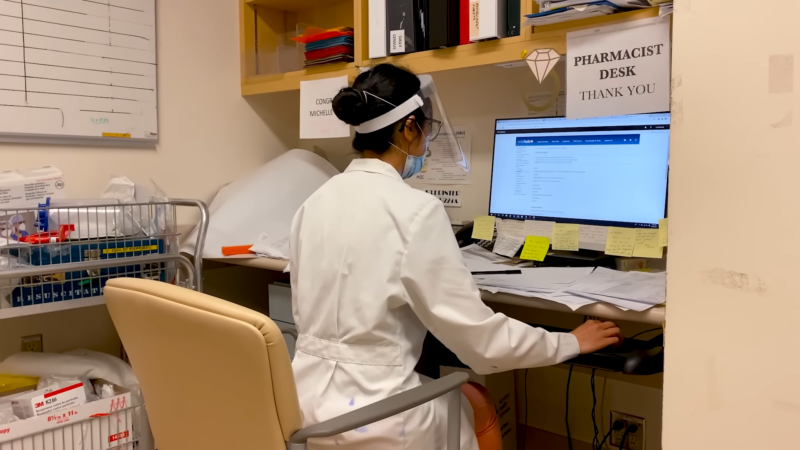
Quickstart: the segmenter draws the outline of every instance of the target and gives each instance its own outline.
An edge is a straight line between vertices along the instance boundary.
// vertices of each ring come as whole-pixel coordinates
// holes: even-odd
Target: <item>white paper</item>
[[[443,203],[445,207],[450,207],[459,208],[463,205],[461,203],[460,190],[458,189],[426,189],[425,192],[436,197]]]
[[[571,119],[669,111],[670,107],[671,50],[670,43],[670,22],[657,18],[636,21],[616,26],[609,26],[567,33],[567,84],[569,88],[567,94],[567,117]]]
[[[565,290],[581,294],[595,294],[600,296],[613,297],[617,299],[633,301],[647,304],[651,306],[666,302],[666,273],[622,272],[600,267],[596,269],[591,275],[580,280]]]
[[[404,28],[399,30],[392,30],[390,33],[390,54],[401,53],[405,53],[405,32]]]
[[[602,226],[580,225],[579,238],[581,244],[593,244],[605,246],[607,239],[608,228]]]
[[[524,243],[525,239],[521,237],[517,237],[504,235],[498,235],[494,245],[494,253],[504,256],[510,257],[514,257]]]
[[[526,236],[531,236],[546,237],[552,240],[553,238],[553,230],[555,222],[544,221],[526,220],[525,223],[525,232]]]
[[[498,256],[486,249],[475,244],[473,244],[461,249],[462,257],[466,260],[481,261],[494,263],[495,262],[501,262],[509,259],[499,256]],[[495,266],[495,270],[497,270],[497,266]]]
[[[284,260],[289,260],[290,253],[289,250],[289,237],[287,236],[277,239],[270,239],[268,235],[262,233],[259,239],[249,250],[260,257]]]
[[[443,127],[439,137],[428,144],[428,151],[422,171],[410,180],[428,184],[464,185],[471,184],[471,172],[464,171],[456,162],[462,160],[461,155],[453,147],[445,129]],[[452,126],[465,157],[469,162],[471,150],[472,133],[466,126]]]
[[[223,246],[255,244],[263,233],[278,240],[289,236],[292,219],[299,208],[306,199],[339,171],[324,159],[310,151],[295,149],[282,154],[249,174],[237,180],[220,190],[209,207],[210,218],[203,258],[223,258],[221,251]],[[197,229],[188,236],[180,251],[194,255]]]
[[[336,77],[318,80],[300,82],[300,139],[343,138],[350,136],[350,126],[338,119],[332,109],[332,100],[341,89],[348,86],[347,76]]]
[[[496,224],[498,235],[499,236],[503,235],[511,237],[518,237],[523,239],[527,236],[525,222],[517,220],[509,219],[496,218]]]

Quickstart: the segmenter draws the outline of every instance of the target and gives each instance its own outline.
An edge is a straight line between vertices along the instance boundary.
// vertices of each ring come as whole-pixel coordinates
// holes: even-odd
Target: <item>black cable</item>
[[[634,433],[638,430],[638,426],[636,425],[630,425],[625,431],[620,442],[619,449],[620,450],[624,450],[626,441],[630,432],[634,432]]]
[[[595,381],[596,369],[593,369],[590,382],[592,394],[592,420],[594,431],[593,441],[593,445],[596,449],[597,444],[599,444],[599,440],[598,436],[599,432],[599,428],[597,427],[596,414],[597,399],[596,396],[596,386]]]
[[[566,392],[566,408],[565,419],[569,450],[573,450],[570,427],[569,424],[569,395],[571,379],[573,371],[574,366],[570,366]]]
[[[527,393],[528,381],[528,369],[526,369],[524,375],[524,387],[525,409],[525,419],[524,424],[525,426],[523,434],[523,440],[522,449],[527,450],[526,443],[527,434],[528,418],[528,397]]]
[[[660,328],[656,328],[644,331],[637,334],[627,339],[633,339],[643,334],[644,334],[655,331],[659,331],[663,330],[663,327],[658,327]]]
[[[602,450],[603,447],[608,439],[614,431],[618,431],[624,428],[624,422],[617,420],[619,421],[615,421],[608,433],[605,436],[601,442],[598,448],[598,450]]]

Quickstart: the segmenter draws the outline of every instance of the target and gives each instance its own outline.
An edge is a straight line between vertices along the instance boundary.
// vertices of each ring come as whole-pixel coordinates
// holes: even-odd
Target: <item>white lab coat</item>
[[[300,334],[293,363],[304,426],[315,424],[413,388],[424,382],[415,371],[427,329],[475,371],[482,374],[557,364],[579,354],[578,340],[570,334],[547,333],[497,313],[485,306],[460,253],[442,203],[434,197],[406,185],[393,167],[377,159],[354,160],[343,174],[335,176],[308,199],[294,217],[291,232],[291,279],[294,317]],[[400,415],[329,439],[310,440],[310,449],[380,450],[440,450],[445,448],[447,400],[442,398]],[[477,442],[469,419],[462,414],[462,449],[477,450]]]

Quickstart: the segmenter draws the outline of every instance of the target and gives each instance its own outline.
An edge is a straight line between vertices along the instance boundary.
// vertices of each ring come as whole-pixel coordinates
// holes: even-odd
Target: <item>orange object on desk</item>
[[[252,246],[252,244],[250,245],[236,246],[232,246],[222,247],[222,254],[225,256],[244,255],[255,254],[249,250]]]

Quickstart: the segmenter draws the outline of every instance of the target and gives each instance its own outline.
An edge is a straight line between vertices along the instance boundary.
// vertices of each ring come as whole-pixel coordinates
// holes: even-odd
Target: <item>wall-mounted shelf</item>
[[[241,83],[242,95],[253,95],[299,89],[301,81],[347,75],[351,80],[359,74],[359,68],[385,62],[401,64],[417,73],[427,73],[511,62],[521,60],[523,51],[530,51],[539,48],[552,48],[562,54],[566,54],[566,36],[568,32],[609,24],[645,19],[658,16],[659,8],[651,8],[533,28],[524,26],[520,36],[371,60],[368,57],[367,31],[368,21],[368,0],[240,0],[242,78]],[[301,59],[300,47],[294,48],[287,38],[295,31],[294,24],[304,21],[313,21],[315,25],[326,28],[343,25],[352,26],[355,31],[355,62],[304,69],[295,67]],[[532,0],[522,0],[522,12],[532,12],[537,4]]]
[[[27,316],[75,309],[106,304],[103,296],[97,296],[87,298],[70,300],[19,307],[12,308],[0,309],[0,320],[5,319]]]

